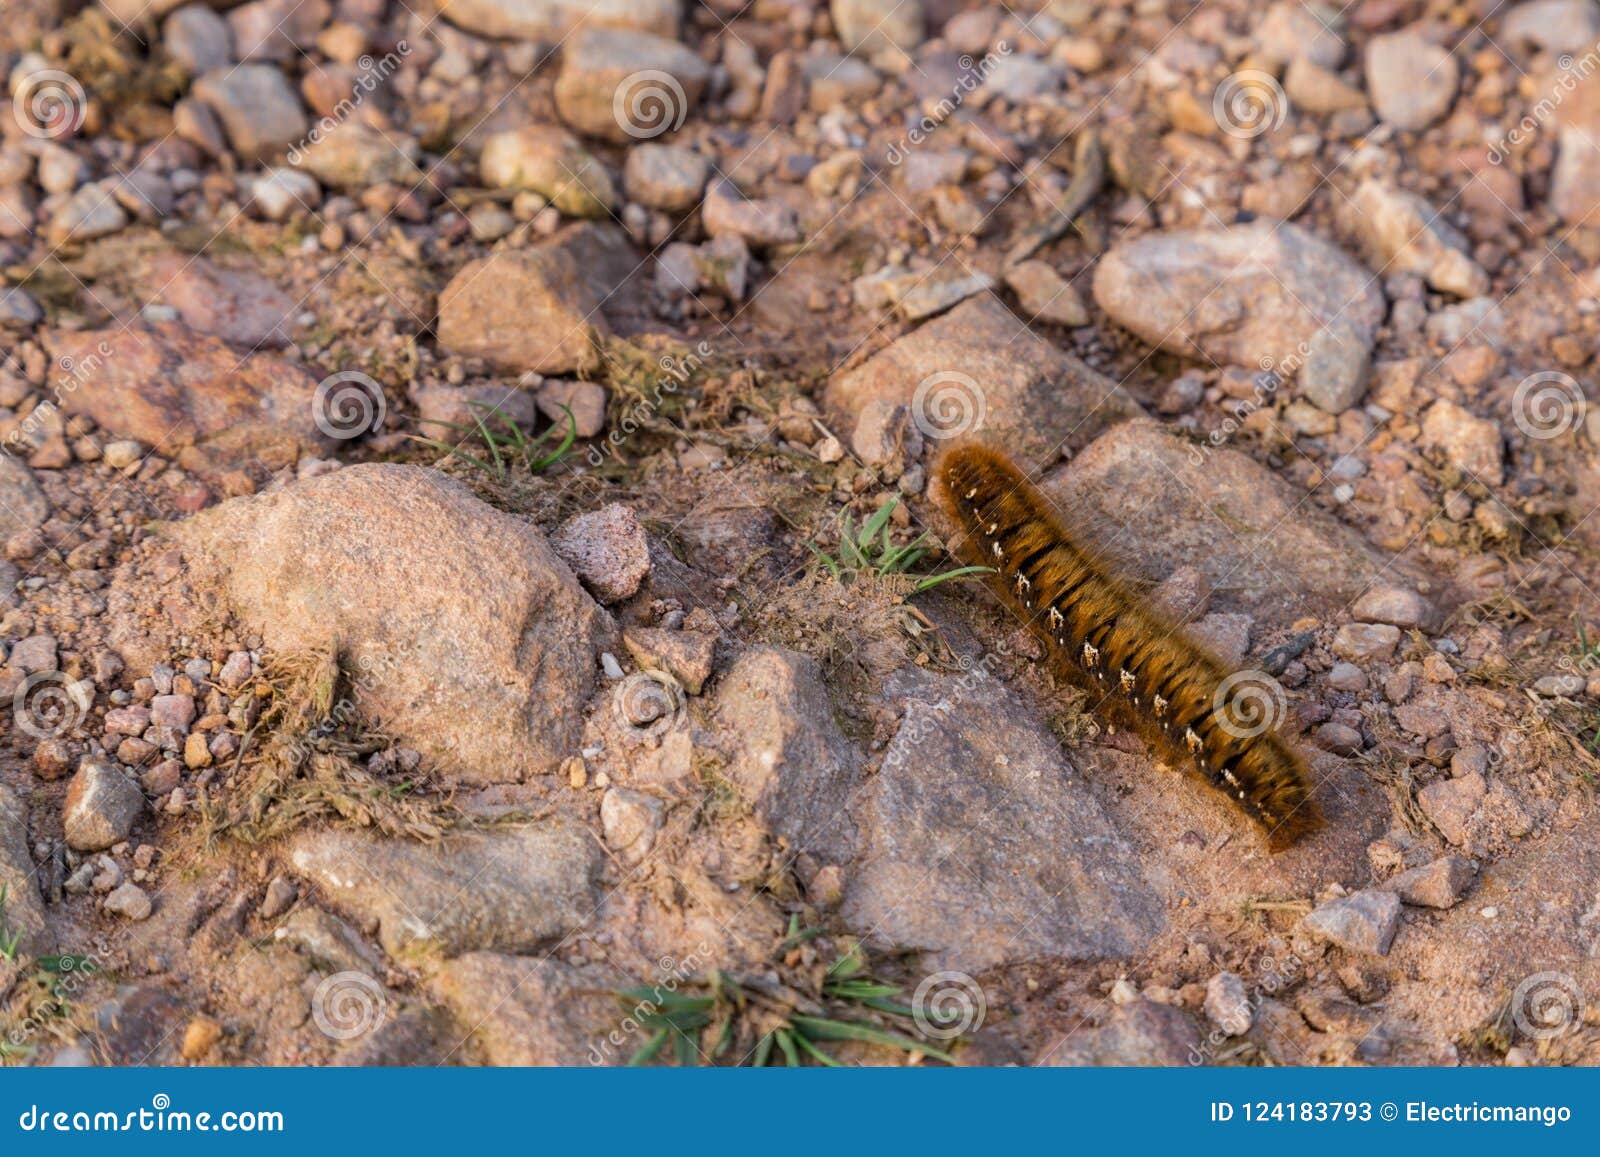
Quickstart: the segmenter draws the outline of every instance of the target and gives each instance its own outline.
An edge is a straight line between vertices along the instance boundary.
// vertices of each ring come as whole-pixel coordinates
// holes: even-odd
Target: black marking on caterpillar
[[[1201,772],[1265,830],[1272,850],[1281,850],[1321,826],[1304,762],[1291,746],[1268,728],[1230,727],[1221,700],[1238,677],[1096,563],[1055,518],[1047,501],[1006,456],[977,444],[948,450],[937,468],[944,504],[965,532],[955,552],[972,564],[993,567],[989,585],[1043,639],[1054,670],[1102,694],[1102,703],[1128,721],[1175,764],[1192,758]]]

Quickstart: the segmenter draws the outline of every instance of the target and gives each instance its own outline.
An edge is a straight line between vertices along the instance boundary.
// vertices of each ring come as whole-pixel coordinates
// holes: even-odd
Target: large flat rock
[[[1140,951],[1164,926],[1163,905],[1143,877],[1139,862],[1065,758],[1055,736],[1014,694],[978,667],[960,679],[942,679],[909,670],[893,677],[888,694],[904,705],[905,717],[877,775],[852,809],[864,833],[865,851],[848,870],[843,913],[848,924],[891,946],[923,948],[930,967],[975,970],[1040,958],[1079,960],[1125,957]]]
[[[454,1016],[459,1044],[474,1040],[488,1064],[511,1066],[594,1066],[622,1064],[647,1038],[633,1026],[623,1027],[628,1013],[610,993],[627,985],[624,978],[596,968],[577,969],[555,960],[479,952],[446,963],[435,979],[435,989]]]
[[[1322,512],[1302,492],[1244,454],[1227,447],[1202,447],[1172,436],[1155,423],[1140,421],[1116,427],[1043,482],[1043,490],[1058,503],[1082,541],[1103,553],[1121,573],[1158,582],[1185,565],[1199,569],[1211,594],[1213,610],[1240,610],[1282,626],[1306,615],[1325,617],[1339,613],[1382,576],[1387,585],[1402,585],[1405,573],[1353,531]]]
[[[576,750],[581,734],[580,710],[594,683],[597,651],[614,627],[533,524],[487,506],[456,481],[429,469],[388,464],[358,465],[259,496],[230,501],[174,528],[198,583],[219,587],[233,611],[275,650],[294,650],[339,644],[342,662],[359,674],[355,708],[466,784],[512,782],[551,771]]]
[[[864,416],[888,406],[907,406],[913,435],[938,448],[971,437],[1002,443],[1018,458],[1042,464],[1054,459],[1060,448],[1078,449],[1110,425],[1144,413],[1136,401],[1111,380],[1033,332],[993,296],[984,293],[898,339],[854,369],[832,377],[824,399],[846,432],[853,432]]]
[[[723,773],[763,824],[797,848],[837,863],[850,853],[857,838],[849,804],[860,778],[857,756],[835,720],[820,668],[809,657],[777,647],[754,647],[738,658],[718,684],[717,711],[729,734],[737,737],[738,747]]]
[[[598,900],[594,882],[601,862],[597,843],[581,825],[560,819],[523,827],[451,836],[433,845],[336,829],[306,833],[296,838],[289,859],[297,872],[315,882],[332,903],[362,920],[376,921],[384,949],[395,958],[435,952],[448,956],[485,949],[514,952],[531,951],[581,925],[592,916]]]
[[[173,323],[147,329],[125,328],[51,334],[48,345],[53,358],[64,367],[60,407],[68,414],[84,414],[116,436],[133,438],[170,456],[187,447],[196,447],[220,462],[254,459],[274,468],[293,463],[300,454],[327,450],[333,442],[317,428],[314,401],[317,381],[297,364],[263,353],[241,355],[219,338]]]
[[[1318,358],[1341,363],[1354,353],[1365,358],[1388,307],[1378,279],[1347,253],[1288,222],[1261,220],[1224,229],[1153,232],[1114,246],[1096,267],[1093,285],[1095,299],[1115,321],[1153,345],[1177,354],[1254,368],[1276,367],[1287,377],[1307,366],[1314,376],[1325,372]]]

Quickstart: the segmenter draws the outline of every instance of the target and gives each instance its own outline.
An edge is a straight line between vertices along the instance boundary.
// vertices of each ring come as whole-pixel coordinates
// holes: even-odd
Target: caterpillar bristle
[[[1272,851],[1284,849],[1320,826],[1305,763],[1292,747],[1259,719],[1259,695],[1246,703],[1253,689],[1239,681],[1253,672],[1232,674],[1176,626],[1116,579],[1076,542],[1053,513],[1047,500],[1004,454],[974,442],[947,450],[936,469],[942,503],[964,532],[952,548],[964,561],[993,568],[989,586],[1044,642],[1053,669],[1099,694],[1103,705],[1135,728],[1172,763],[1193,762],[1204,776],[1264,829]]]

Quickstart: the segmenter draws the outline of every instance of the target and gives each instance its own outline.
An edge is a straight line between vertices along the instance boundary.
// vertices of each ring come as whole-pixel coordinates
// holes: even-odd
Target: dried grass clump
[[[447,800],[422,795],[416,777],[395,782],[373,773],[365,764],[366,757],[394,746],[393,738],[364,728],[358,717],[359,686],[339,664],[337,647],[273,655],[266,666],[267,705],[241,745],[225,798],[203,803],[204,835],[208,842],[224,834],[251,844],[284,835],[310,820],[331,819],[390,835],[435,840],[458,821],[458,812]]]

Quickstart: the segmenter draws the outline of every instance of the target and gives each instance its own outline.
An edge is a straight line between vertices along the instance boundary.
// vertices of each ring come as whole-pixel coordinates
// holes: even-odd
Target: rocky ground
[[[622,1064],[643,1047],[652,1063],[1083,1064],[1600,1064],[1600,517],[1600,414],[1586,409],[1600,319],[1600,9],[1593,0],[1033,1],[1013,8],[954,0],[213,0],[7,0],[0,50],[11,98],[0,120],[0,714],[0,1062],[28,1064]],[[1327,826],[1282,855],[1187,769],[1169,769],[1041,666],[1039,646],[980,584],[951,578],[928,469],[941,448],[968,437],[1012,451],[1090,545],[1245,677],[1252,705],[1309,754]]]

